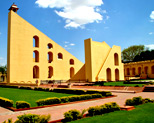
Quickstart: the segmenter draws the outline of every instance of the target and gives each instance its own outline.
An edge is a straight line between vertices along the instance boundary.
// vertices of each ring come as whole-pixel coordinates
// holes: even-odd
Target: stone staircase
[[[143,90],[143,92],[154,92],[154,85],[148,85],[150,86],[146,86]]]

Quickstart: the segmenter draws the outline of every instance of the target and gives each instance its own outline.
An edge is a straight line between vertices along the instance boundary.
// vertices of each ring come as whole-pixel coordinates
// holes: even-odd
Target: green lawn
[[[70,123],[154,123],[154,103],[147,103],[149,104],[140,105],[136,107],[137,108],[131,111],[118,111],[102,115],[103,116],[96,116],[88,118],[80,119],[82,120],[73,121]]]
[[[104,85],[107,86],[133,86],[133,87],[137,85],[140,87],[141,87],[145,84],[123,84],[123,82],[105,82]]]
[[[44,99],[50,97],[62,97],[67,96],[71,96],[74,94],[65,94],[61,93],[47,92],[41,91],[27,90],[21,89],[5,88],[1,88],[0,86],[0,97],[8,98],[9,99],[14,101],[14,103],[17,101],[26,101],[30,103],[32,108],[33,107],[37,106],[38,105],[34,102],[39,99]]]

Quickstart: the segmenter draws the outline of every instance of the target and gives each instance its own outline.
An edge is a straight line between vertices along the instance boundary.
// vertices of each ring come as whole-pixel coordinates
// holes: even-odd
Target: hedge
[[[51,91],[49,90],[51,89],[47,88],[35,87],[34,90],[41,91]]]
[[[34,90],[30,87],[20,86],[19,89],[23,89],[30,90]]]
[[[88,115],[91,116],[98,115],[102,115],[102,114],[111,112],[120,110],[120,109],[119,105],[115,102],[110,102],[112,103],[107,103],[103,105],[99,106],[89,107],[88,110]]]
[[[0,97],[0,106],[5,107],[12,107],[14,102],[12,101],[14,100],[10,100],[6,98]]]
[[[53,88],[53,92],[61,93],[74,94],[79,94],[80,95],[81,94],[85,94],[86,91],[85,90],[75,89],[67,89],[59,88],[55,88],[54,90]]]
[[[154,101],[149,99],[150,98],[146,98],[144,99],[140,96],[138,97],[133,97],[132,99],[128,99],[125,101],[125,105],[130,105],[131,106],[138,105],[151,102],[153,103]]]
[[[17,117],[18,119],[14,122],[17,123],[48,123],[48,122],[50,119],[50,115],[43,115],[29,114],[23,114],[25,115],[21,115]]]
[[[0,87],[7,88],[18,88],[18,86],[8,85],[0,85]]]
[[[24,101],[16,101],[16,107],[17,109],[24,108],[30,108],[30,104],[28,102]]]
[[[101,98],[103,96],[100,94],[87,94],[83,95],[77,95],[65,97],[57,98],[57,97],[42,99],[40,99],[36,101],[37,105],[40,106],[46,105],[57,104],[61,103],[72,102],[76,101],[85,100],[97,98]]]

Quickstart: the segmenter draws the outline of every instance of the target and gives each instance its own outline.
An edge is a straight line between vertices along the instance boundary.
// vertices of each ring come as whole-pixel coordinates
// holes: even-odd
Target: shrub
[[[60,98],[54,97],[51,98],[41,99],[40,99],[36,101],[37,105],[40,106],[46,105],[57,104],[61,103],[61,102]]]
[[[7,98],[0,97],[0,106],[5,107],[12,107],[13,105],[13,100],[5,99]]]
[[[9,121],[5,121],[1,123],[13,123],[11,118],[9,119],[7,120]]]
[[[21,89],[32,90],[32,88],[30,87],[26,87],[22,86],[18,88]]]
[[[34,90],[41,91],[49,91],[51,89],[47,88],[35,87]]]
[[[54,91],[52,92],[62,93],[75,94],[85,94],[85,91],[84,90],[76,89],[66,89],[60,88],[56,88],[52,90]]]
[[[14,122],[17,123],[48,123],[48,122],[50,119],[50,115],[44,115],[40,116],[42,115],[30,114],[23,114],[25,115],[21,115],[17,117],[18,119]]]
[[[16,107],[17,109],[24,108],[30,108],[30,104],[28,102],[24,101],[16,101]]]
[[[142,97],[140,96],[138,97],[133,97],[133,100],[132,98],[134,105],[136,105],[142,104]]]
[[[81,118],[81,114],[78,110],[74,109],[73,110],[69,110],[69,111],[64,113],[64,114],[65,119],[63,120],[68,121],[76,120],[80,118]]]
[[[106,113],[115,111],[120,110],[119,104],[118,106],[116,102],[110,102],[112,103],[107,103],[103,105],[100,106],[90,107],[89,106],[88,113],[90,116],[99,115]]]
[[[7,88],[18,88],[18,86],[10,85],[0,85],[0,87]]]
[[[62,104],[63,103],[69,102],[69,98],[67,97],[61,97],[60,99]]]
[[[93,99],[96,98],[101,98],[103,96],[100,94],[93,94],[91,95]]]
[[[142,103],[153,103],[153,101],[152,100],[148,98],[144,98],[143,100],[142,98]]]
[[[78,101],[80,100],[80,96],[68,96],[68,98],[69,102]]]
[[[128,105],[132,106],[133,104],[133,100],[131,99],[127,99],[125,102],[126,105]]]

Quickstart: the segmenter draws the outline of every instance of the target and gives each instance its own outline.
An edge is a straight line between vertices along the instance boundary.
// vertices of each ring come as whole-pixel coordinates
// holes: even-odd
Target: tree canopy
[[[122,61],[125,62],[130,62],[134,60],[135,56],[140,55],[142,51],[143,52],[145,50],[145,46],[143,45],[134,45],[132,46],[131,46],[127,48],[122,51]]]
[[[0,71],[2,74],[6,74],[7,72],[7,66],[0,66]]]

